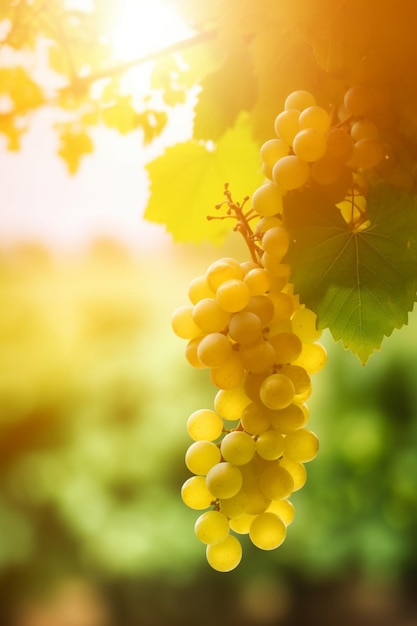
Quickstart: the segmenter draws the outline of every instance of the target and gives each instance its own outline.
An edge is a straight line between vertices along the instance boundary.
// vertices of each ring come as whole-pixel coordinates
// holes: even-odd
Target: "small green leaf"
[[[370,226],[362,231],[354,231],[343,219],[337,207],[324,200],[319,193],[308,191],[290,194],[285,199],[285,219],[293,241],[286,260],[292,267],[292,279],[302,302],[317,313],[319,328],[329,328],[335,340],[339,340],[365,363],[372,352],[380,347],[384,336],[389,336],[393,330],[406,324],[416,298],[417,280],[417,198],[381,182],[369,191],[367,211]]]
[[[231,219],[207,221],[207,215],[215,215],[215,205],[224,199],[223,193],[224,183],[229,183],[233,198],[239,202],[253,189],[261,184],[263,176],[259,166],[259,154],[258,147],[252,140],[248,129],[243,123],[227,132],[213,149],[209,149],[204,143],[193,140],[168,148],[163,155],[147,165],[151,183],[151,196],[145,212],[145,218],[153,222],[164,224],[176,241],[188,241],[196,243],[208,240],[218,245],[234,225]]]

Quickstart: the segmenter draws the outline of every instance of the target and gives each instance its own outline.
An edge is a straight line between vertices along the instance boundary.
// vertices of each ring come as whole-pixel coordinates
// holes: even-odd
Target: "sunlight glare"
[[[165,0],[120,0],[115,23],[111,35],[115,56],[121,60],[130,61],[145,56],[191,36],[192,31],[175,11],[174,7]]]

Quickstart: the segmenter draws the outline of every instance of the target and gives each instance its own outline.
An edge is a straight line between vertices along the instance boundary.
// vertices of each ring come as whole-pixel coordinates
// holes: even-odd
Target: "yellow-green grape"
[[[239,386],[243,380],[245,370],[241,355],[237,352],[232,351],[231,355],[225,363],[218,367],[210,370],[210,379],[213,385],[220,389],[229,390]]]
[[[278,227],[271,228],[262,236],[262,247],[264,251],[274,258],[282,259],[288,251],[290,240],[288,231],[282,227],[278,226]]]
[[[272,500],[278,500],[289,497],[294,488],[294,481],[291,475],[280,463],[280,461],[270,461],[261,472],[259,479],[259,487],[266,497]],[[211,491],[210,486],[209,489]]]
[[[269,340],[275,351],[275,363],[282,364],[291,363],[301,355],[303,345],[299,337],[294,332],[282,332],[270,337]]]
[[[185,351],[185,357],[189,364],[195,368],[200,368],[200,369],[205,367],[201,362],[198,357],[198,347],[200,342],[204,335],[200,335],[192,339],[187,343]]]
[[[354,169],[360,168],[363,169],[372,169],[376,167],[384,160],[385,154],[385,147],[379,139],[362,139],[354,144],[353,153],[347,164]]]
[[[250,296],[249,288],[243,280],[235,279],[230,279],[222,283],[218,288],[216,292],[216,300],[219,306],[225,311],[231,313],[235,313],[245,308],[249,302]]]
[[[195,304],[204,298],[214,298],[214,293],[208,284],[205,276],[198,276],[191,281],[189,285],[188,292],[188,296],[193,305]]]
[[[220,285],[227,280],[234,279],[243,279],[243,271],[239,264],[236,260],[229,258],[223,258],[212,263],[208,268],[205,275],[209,287],[214,293]]]
[[[340,180],[344,175],[346,166],[341,161],[325,156],[311,164],[311,176],[319,185],[330,185]]]
[[[234,496],[230,498],[224,499],[219,500],[220,510],[225,516],[231,520],[235,519],[245,514],[248,498],[245,492],[241,490]]]
[[[317,329],[316,324],[317,317],[314,312],[307,308],[303,307],[295,311],[291,319],[293,331],[301,340],[303,342],[307,343],[315,341],[320,338],[322,332]]]
[[[298,121],[300,113],[297,109],[289,109],[282,112],[276,117],[274,125],[275,131],[279,139],[291,146],[295,136],[299,130],[299,125]]]
[[[249,533],[251,523],[255,519],[255,515],[248,514],[244,514],[236,518],[230,520],[230,529],[237,533],[243,535]]]
[[[297,359],[293,363],[294,365],[298,365],[304,368],[310,374],[314,374],[320,371],[325,367],[327,359],[327,353],[325,349],[321,344],[312,342],[314,343],[309,343],[303,344],[303,348],[301,353]]]
[[[326,155],[329,159],[340,160],[343,164],[352,156],[353,150],[353,140],[349,133],[344,128],[333,128],[328,131],[327,138]]]
[[[263,404],[267,407],[274,410],[283,409],[292,403],[295,394],[295,390],[293,382],[288,377],[281,374],[272,374],[264,380],[260,388],[260,398]]]
[[[303,487],[306,482],[307,478],[307,474],[306,470],[304,466],[301,462],[294,461],[290,459],[284,455],[279,461],[282,468],[286,470],[291,476],[293,480],[293,492],[297,491]]]
[[[245,261],[240,263],[243,273],[243,277],[245,278],[248,273],[252,270],[255,269],[259,269],[259,264],[254,262],[255,261]]]
[[[272,412],[270,415],[270,423],[272,427],[281,433],[286,434],[298,429],[305,425],[308,418],[299,404],[292,403],[284,409]]]
[[[269,275],[264,268],[257,267],[248,271],[244,278],[244,282],[246,283],[249,288],[250,294],[251,296],[262,295],[269,290],[271,283],[271,279]]]
[[[231,338],[238,343],[244,346],[247,346],[259,341],[262,335],[263,326],[258,316],[254,313],[247,311],[241,311],[232,316],[229,325],[229,333]]]
[[[280,159],[274,166],[272,171],[273,179],[282,190],[292,190],[297,189],[303,186],[307,183],[310,173],[310,169],[308,163],[295,155],[290,155]]]
[[[290,525],[294,519],[295,513],[294,507],[290,501],[286,499],[281,499],[283,500],[272,501],[267,510],[269,512],[276,514],[283,521],[286,526]]]
[[[262,467],[262,461],[259,456],[255,454],[251,461],[244,465],[238,467],[241,473],[243,482],[242,490],[246,492],[248,488],[252,486],[256,483],[261,471]]]
[[[215,396],[214,407],[217,414],[224,419],[230,421],[235,421],[240,419],[241,413],[250,402],[250,400],[244,390],[243,386],[239,385],[230,389],[220,389]]]
[[[276,430],[266,430],[258,436],[256,443],[256,451],[261,458],[271,461],[279,458],[283,454],[285,446],[285,440],[283,435]]]
[[[223,542],[213,545],[208,545],[206,549],[206,557],[210,566],[217,571],[222,572],[229,572],[236,568],[240,563],[242,556],[242,548],[238,539],[233,535],[229,534]]]
[[[192,339],[201,334],[201,330],[193,318],[193,305],[184,305],[177,308],[172,315],[171,321],[173,332],[179,337],[183,339]]]
[[[351,136],[355,142],[359,141],[363,139],[379,139],[379,130],[376,124],[369,120],[363,119],[359,120],[352,125],[350,132]]]
[[[187,467],[193,474],[205,476],[211,468],[220,462],[221,457],[219,447],[210,441],[195,441],[188,449],[185,456],[185,463]]]
[[[378,93],[373,89],[365,86],[357,85],[352,87],[345,93],[344,100],[344,107],[348,115],[364,117],[373,112],[378,105]]]
[[[313,162],[318,160],[323,157],[326,151],[326,138],[324,134],[312,128],[300,130],[294,138],[293,145],[293,150],[296,156],[306,162]]]
[[[289,378],[292,382],[294,386],[295,395],[298,396],[305,393],[310,391],[312,386],[310,377],[307,371],[303,367],[296,365],[285,365],[280,369],[281,373]]]
[[[261,158],[264,163],[272,168],[276,161],[284,156],[289,155],[289,145],[283,141],[279,139],[272,139],[267,141],[261,146],[260,153]]]
[[[267,341],[262,339],[262,340],[255,344],[242,349],[242,356],[244,365],[247,371],[252,373],[259,374],[270,372],[275,360],[275,352],[273,346]]]
[[[285,441],[285,455],[291,460],[303,463],[313,460],[317,456],[319,448],[319,442],[317,436],[312,431],[305,429],[300,429],[287,435]]]
[[[299,111],[303,111],[307,108],[316,105],[316,101],[314,96],[309,92],[305,90],[296,90],[288,95],[285,101],[284,108],[286,110],[291,109],[295,109]]]
[[[272,256],[265,251],[262,256],[262,263],[265,268],[272,278],[284,279],[284,283],[279,285],[278,289],[281,289],[286,283],[288,279],[290,272],[290,267],[288,264],[282,263],[280,259]],[[275,283],[271,280],[271,290],[275,289],[276,287]]]
[[[201,331],[207,333],[216,332],[220,332],[226,328],[230,319],[230,314],[219,306],[215,299],[211,298],[204,298],[194,305],[192,316],[195,323]]]
[[[313,106],[308,107],[301,112],[299,119],[299,125],[301,130],[308,129],[313,129],[322,133],[326,133],[330,126],[330,117],[327,111],[323,108],[314,104]]]
[[[186,426],[189,436],[195,441],[214,441],[220,436],[223,430],[223,420],[213,411],[209,409],[200,409],[193,412],[188,418]]]
[[[211,545],[217,544],[225,540],[229,533],[229,523],[227,517],[219,511],[213,510],[201,514],[196,520],[194,528],[196,536],[203,543]]]
[[[253,313],[257,315],[261,321],[262,325],[267,325],[272,318],[274,314],[274,306],[270,298],[266,295],[261,295],[259,296],[251,296],[245,310]]]
[[[241,489],[243,480],[242,475],[237,467],[228,462],[219,462],[210,468],[206,477],[206,485],[208,489],[216,498],[225,499],[235,496]]]
[[[266,407],[258,403],[253,402],[244,409],[241,415],[241,423],[245,431],[252,435],[259,435],[268,429],[271,424],[270,414]]]
[[[282,226],[282,221],[279,217],[275,216],[263,217],[256,223],[254,231],[255,235],[262,237],[266,231],[270,229],[270,228]]]
[[[264,512],[257,516],[253,521],[250,527],[249,536],[253,544],[260,549],[265,550],[272,550],[280,546],[286,538],[286,526],[282,520],[275,514],[271,512]]]
[[[241,431],[234,431],[227,434],[223,439],[221,443],[220,449],[222,457],[228,462],[238,466],[248,463],[254,457],[255,451],[256,443],[248,433]]]
[[[225,363],[232,354],[232,346],[228,338],[223,333],[209,333],[200,340],[197,351],[197,355],[201,363],[207,367],[212,368],[218,367]]]
[[[259,485],[255,483],[247,485],[243,488],[247,496],[247,500],[245,512],[251,515],[257,515],[265,511],[269,506],[271,502],[271,498],[267,497],[262,491]]]
[[[208,508],[214,500],[214,496],[208,491],[206,484],[205,476],[197,475],[198,476],[193,476],[186,480],[181,489],[181,496],[183,501],[190,509],[201,510]]]
[[[275,183],[271,182],[263,185],[257,188],[252,197],[252,209],[261,216],[267,217],[274,216],[279,213],[282,213],[283,208],[282,203],[282,191]]]

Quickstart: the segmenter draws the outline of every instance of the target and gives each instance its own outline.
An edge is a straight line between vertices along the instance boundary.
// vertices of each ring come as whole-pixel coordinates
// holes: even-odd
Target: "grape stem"
[[[241,204],[233,201],[231,193],[229,189],[228,183],[225,183],[224,190],[224,195],[226,196],[226,200],[216,205],[215,208],[219,209],[225,205],[227,205],[228,209],[226,215],[218,216],[207,216],[207,220],[220,219],[226,219],[230,218],[238,220],[233,230],[241,233],[248,247],[252,259],[256,264],[260,265],[260,258],[262,251],[260,247],[255,244],[255,236],[250,226],[249,222],[257,217],[257,214],[251,209],[245,212],[243,210],[246,203],[249,199],[249,196],[246,196]]]

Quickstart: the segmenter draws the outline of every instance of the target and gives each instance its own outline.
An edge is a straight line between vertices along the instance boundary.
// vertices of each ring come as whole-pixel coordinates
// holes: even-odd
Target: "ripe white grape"
[[[206,557],[208,562],[213,569],[222,572],[227,572],[236,568],[240,563],[242,556],[242,548],[238,539],[233,535],[228,535],[226,539],[220,543],[213,545],[208,545],[206,549]]]
[[[230,421],[234,421],[239,419],[243,411],[250,401],[244,390],[243,386],[239,385],[229,389],[220,389],[215,396],[214,407],[217,414],[224,419]]]
[[[223,430],[223,421],[216,412],[209,409],[199,409],[192,413],[189,417],[186,425],[189,436],[196,441],[214,441],[220,436]]]
[[[294,386],[295,395],[298,396],[307,392],[311,391],[311,380],[309,375],[306,370],[302,367],[298,365],[294,365],[284,365],[280,370],[282,374],[286,376],[290,379]]]
[[[223,331],[227,326],[230,319],[230,313],[227,312],[219,306],[215,299],[211,298],[203,298],[193,307],[192,317],[195,323],[200,330],[206,333],[217,332]]]
[[[288,377],[281,374],[272,374],[264,380],[260,388],[260,399],[266,407],[276,410],[283,409],[292,403],[295,393],[295,389],[292,381]]]
[[[361,168],[366,170],[375,168],[384,160],[385,154],[385,147],[379,139],[362,139],[354,144],[353,153],[347,164],[354,169]]]
[[[275,361],[275,352],[273,346],[266,340],[262,339],[254,345],[252,345],[242,348],[242,356],[244,365],[247,371],[249,372],[258,374],[269,373]]]
[[[201,514],[196,520],[194,529],[197,538],[203,543],[211,545],[217,544],[225,540],[229,533],[229,523],[227,517],[221,512],[215,510],[211,510]]]
[[[275,122],[275,131],[279,139],[280,139],[291,147],[293,140],[295,136],[299,130],[299,125],[298,121],[300,113],[297,109],[289,109],[282,112],[276,117]]]
[[[283,521],[278,516],[271,512],[264,512],[256,517],[253,521],[250,527],[249,537],[254,545],[260,549],[265,550],[271,550],[276,548],[282,544],[286,536],[286,527]]]
[[[278,185],[273,182],[269,182],[259,187],[254,193],[252,197],[252,208],[260,215],[266,217],[271,217],[276,215],[282,213],[283,209],[282,202],[282,192]]]
[[[192,339],[201,333],[201,330],[193,318],[193,306],[189,305],[185,305],[180,307],[179,307],[173,312],[171,321],[173,332],[179,337],[183,339]]]
[[[293,190],[303,187],[308,180],[310,173],[310,169],[308,163],[295,155],[291,155],[281,158],[274,166],[272,172],[273,179],[282,190]]]
[[[195,304],[204,298],[214,298],[214,293],[208,284],[205,276],[198,276],[190,282],[188,290],[188,296],[193,305]]]
[[[244,489],[247,497],[247,501],[245,510],[246,514],[253,515],[257,515],[264,512],[268,508],[271,503],[271,498],[266,496],[263,492],[260,487],[258,483],[253,483],[248,485],[244,485],[243,489]]]
[[[285,441],[285,455],[291,460],[304,463],[312,460],[318,455],[319,444],[317,436],[312,431],[305,429],[300,429],[287,435]]]
[[[303,344],[302,352],[299,356],[293,363],[295,365],[299,365],[305,369],[310,374],[314,374],[320,371],[325,367],[327,359],[327,353],[325,349],[321,344],[313,342],[314,343],[307,343]]]
[[[212,263],[207,270],[205,276],[208,286],[214,293],[220,285],[227,280],[234,279],[243,279],[243,271],[238,262],[230,258],[223,258]]]
[[[211,369],[210,374],[210,379],[214,386],[224,390],[230,390],[240,385],[244,376],[244,367],[241,355],[233,350],[231,355],[227,360],[227,361],[217,368]]]
[[[241,311],[232,316],[229,325],[229,333],[232,339],[238,343],[244,345],[250,345],[260,340],[262,333],[263,326],[260,319],[256,314],[249,311]]]
[[[273,335],[269,340],[275,351],[275,363],[280,364],[285,364],[293,362],[301,354],[303,345],[299,337],[294,332],[284,332]]]
[[[242,279],[230,279],[222,283],[218,288],[216,292],[216,300],[219,306],[225,311],[231,313],[235,313],[245,308],[249,302],[250,296],[249,288]]]
[[[272,167],[278,159],[289,154],[289,145],[283,141],[279,139],[272,139],[267,141],[261,146],[260,153],[261,158],[266,165]]]
[[[242,475],[237,467],[227,462],[219,462],[211,467],[206,476],[206,484],[209,491],[217,498],[225,499],[235,496],[240,490],[242,486]]]
[[[188,362],[195,368],[203,368],[205,367],[201,362],[198,357],[198,347],[200,342],[204,335],[200,335],[188,341],[185,351],[185,357]]]
[[[293,482],[293,492],[297,491],[303,487],[306,482],[307,478],[307,473],[304,465],[300,462],[290,459],[284,455],[279,462],[281,467],[287,471],[291,475]]]
[[[186,480],[181,489],[181,496],[185,504],[190,508],[197,510],[202,510],[208,508],[212,504],[214,497],[207,488],[205,477],[201,475],[193,476]]]
[[[220,511],[227,517],[231,520],[235,519],[245,514],[248,498],[245,492],[241,490],[234,496],[230,498],[224,499],[220,499]]]
[[[294,507],[290,501],[286,499],[272,501],[267,510],[267,511],[276,514],[283,521],[286,526],[289,526],[292,522],[295,515],[295,511]]]
[[[281,433],[286,434],[304,426],[306,422],[306,416],[300,404],[292,403],[283,409],[271,412],[269,417],[271,426]]]
[[[284,257],[288,250],[290,242],[289,234],[287,230],[279,226],[277,227],[271,228],[266,231],[262,238],[262,247],[264,251],[272,257],[280,260]]]
[[[222,440],[220,449],[222,457],[227,461],[238,466],[248,463],[254,457],[256,444],[252,437],[248,433],[241,431],[234,431],[227,434]]]
[[[346,93],[344,97],[344,106],[348,115],[351,115],[363,117],[368,115],[374,111],[378,104],[378,93],[373,89],[365,86],[357,85],[350,88]]]
[[[271,278],[268,273],[264,268],[256,267],[248,271],[244,278],[244,282],[246,283],[249,288],[250,294],[252,296],[265,294],[269,289],[271,285]]]
[[[244,514],[236,518],[230,520],[230,529],[239,534],[248,534],[249,532],[252,521],[255,519],[255,515],[249,514]]]
[[[274,306],[270,298],[266,295],[261,295],[259,296],[251,296],[245,310],[253,313],[257,315],[261,321],[262,325],[266,325],[272,318],[274,314]]]
[[[330,126],[330,117],[327,111],[323,108],[317,105],[313,105],[303,110],[300,115],[299,120],[299,126],[301,130],[306,129],[313,129],[322,133],[326,133]]]
[[[197,351],[197,356],[201,363],[207,367],[212,368],[218,367],[225,363],[232,354],[232,346],[228,338],[223,333],[209,333],[200,340]]]
[[[218,463],[219,463],[221,457],[219,448],[212,442],[208,441],[195,441],[188,449],[185,456],[185,462],[187,467],[193,474],[200,475],[206,475],[210,469]]]
[[[305,90],[296,90],[288,95],[285,101],[284,106],[285,110],[291,109],[295,109],[299,111],[303,111],[307,108],[315,105],[316,103],[315,97],[309,92]]]
[[[327,135],[326,157],[332,160],[340,160],[343,164],[351,157],[353,150],[353,140],[349,133],[344,128],[331,128]]]
[[[245,431],[253,435],[259,435],[270,427],[271,421],[270,415],[266,407],[257,402],[253,402],[246,407],[242,413],[241,420],[242,425]]]
[[[266,430],[258,436],[256,443],[256,450],[260,457],[270,461],[278,459],[283,454],[285,447],[285,439],[282,434],[275,430]]]
[[[315,313],[306,307],[304,307],[295,311],[291,319],[293,332],[298,335],[301,340],[306,343],[315,341],[320,338],[322,332],[317,329],[316,324],[317,317]]]
[[[361,119],[356,122],[352,125],[350,133],[352,138],[355,142],[359,141],[363,139],[379,139],[379,130],[377,126],[374,122],[365,119]]]
[[[280,463],[280,461],[271,461],[263,469],[259,477],[259,487],[266,497],[272,500],[278,500],[289,497],[294,488],[294,481],[291,475]]]
[[[296,156],[303,161],[310,162],[316,161],[322,158],[326,151],[326,139],[324,134],[312,128],[308,128],[298,132],[293,141],[293,149]]]

